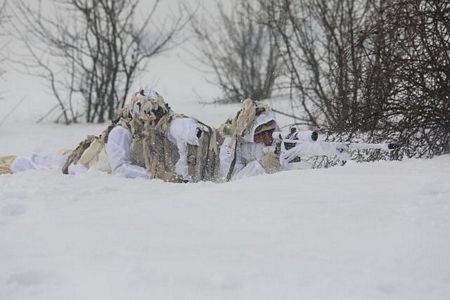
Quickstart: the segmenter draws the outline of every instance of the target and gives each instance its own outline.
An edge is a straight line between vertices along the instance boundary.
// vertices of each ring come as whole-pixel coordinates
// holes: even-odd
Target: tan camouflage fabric
[[[182,178],[175,173],[175,165],[179,158],[178,150],[177,146],[168,139],[166,133],[172,118],[162,118],[156,126],[150,126],[145,128],[143,138],[135,143],[139,147],[137,151],[133,148],[132,152],[134,157],[142,156],[136,160],[136,163],[144,162],[144,167],[152,174],[152,178],[157,178],[171,182],[181,182]]]
[[[174,113],[166,104],[159,94],[156,99],[149,99],[142,90],[134,94],[128,105],[119,111],[117,120],[113,123],[98,137],[90,136],[79,145],[72,153],[62,171],[67,174],[70,163],[80,163],[104,171],[111,172],[105,149],[109,133],[115,126],[119,125],[129,129],[133,137],[131,148],[131,163],[145,168],[151,173],[153,178],[158,178],[170,182],[182,182],[183,178],[177,174],[175,166],[179,158],[178,147],[167,138],[167,132],[174,117],[183,119],[184,115]],[[203,133],[201,137],[199,146],[188,145],[188,166],[189,174],[194,182],[205,180],[213,180],[219,171],[215,169],[218,164],[218,148],[216,131],[203,123]],[[156,116],[155,112],[161,114]]]
[[[253,100],[248,98],[242,101],[242,107],[239,111],[234,118],[229,118],[221,125],[217,131],[222,140],[225,136],[229,136],[235,139],[239,142],[243,142],[242,137],[251,130],[255,119],[260,113],[265,111],[269,111],[271,109],[265,104],[257,103]]]
[[[254,120],[256,116],[256,102],[250,99],[245,99],[242,104],[242,107],[234,121],[232,127],[234,128],[233,137],[240,141],[241,141],[243,136],[250,130]]]
[[[11,164],[12,164],[16,157],[17,156],[9,155],[11,156],[6,156],[0,157],[0,175],[5,174],[12,174],[11,168]]]
[[[70,155],[63,168],[63,173],[68,175],[68,167],[72,164],[79,163],[102,171],[111,172],[111,168],[108,161],[105,146],[107,142],[110,131],[118,124],[130,130],[133,136],[133,141],[140,140],[144,138],[146,128],[157,127],[167,131],[171,117],[175,114],[169,110],[167,115],[157,120],[157,116],[152,112],[159,108],[163,110],[167,110],[164,100],[159,94],[156,100],[151,100],[146,96],[142,94],[142,90],[134,94],[129,104],[119,111],[117,120],[109,125],[99,136],[90,135],[78,145],[76,149]],[[145,164],[137,164],[145,168]]]
[[[267,153],[260,159],[260,163],[267,173],[271,174],[280,171],[281,168],[279,156],[277,154],[273,153]]]
[[[199,145],[188,145],[188,172],[192,182],[207,181],[215,181],[219,179],[219,173],[220,171],[218,134],[217,130],[203,123],[199,122],[202,127],[202,134],[199,140]]]

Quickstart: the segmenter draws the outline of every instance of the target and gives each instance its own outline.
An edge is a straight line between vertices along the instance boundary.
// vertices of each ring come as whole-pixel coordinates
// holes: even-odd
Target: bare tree
[[[366,99],[373,99],[380,96],[384,99],[382,103],[382,117],[379,121],[380,134],[393,137],[403,144],[403,154],[410,156],[429,156],[450,152],[450,2],[437,0],[396,0],[387,2],[384,9],[375,17],[373,22],[366,32],[362,33],[364,40],[363,47],[367,56],[372,58],[367,69],[368,74],[376,74],[367,78],[367,86],[372,88],[363,93]],[[382,47],[373,47],[374,41],[382,40]]]
[[[397,156],[428,156],[450,152],[450,51],[450,2],[436,0],[259,0],[264,10],[263,18],[272,29],[279,33],[276,41],[284,62],[290,73],[293,91],[304,112],[305,122],[341,133],[347,140],[362,131],[365,137],[373,140],[392,139],[403,145]]]
[[[15,6],[17,16],[25,26],[29,34],[21,36],[29,55],[29,60],[19,62],[32,69],[34,74],[43,78],[49,83],[52,92],[58,102],[65,123],[77,122],[79,115],[73,104],[81,98],[84,103],[84,117],[87,122],[102,122],[113,118],[116,110],[124,105],[135,77],[144,69],[150,58],[170,48],[176,36],[186,23],[186,18],[180,15],[157,24],[155,17],[160,1],[156,0],[150,10],[144,13],[144,17],[139,19],[140,0],[52,0],[57,12],[49,15],[42,14],[41,6],[34,8],[19,0]]]
[[[315,126],[324,126],[336,131],[346,131],[356,126],[359,122],[360,98],[363,82],[362,74],[364,65],[362,49],[357,47],[358,43],[359,32],[367,25],[367,19],[376,1],[364,0],[259,0],[264,10],[264,18],[267,23],[280,37],[276,41],[288,71],[295,101],[300,105],[304,113],[302,117],[305,121]]]
[[[0,1],[0,38],[4,37],[4,34],[6,33],[3,32],[4,24],[5,23],[7,19],[6,12],[6,0],[2,1]],[[5,45],[0,44],[0,64],[4,65],[3,64],[6,59],[2,54],[4,49]],[[0,77],[2,77],[5,73],[7,71],[0,67]]]
[[[224,92],[222,102],[238,102],[247,97],[258,100],[269,98],[273,91],[276,80],[280,74],[280,63],[279,54],[274,42],[274,33],[264,24],[258,22],[257,16],[259,12],[259,8],[254,1],[237,0],[233,2],[231,12],[218,3],[218,16],[208,14],[202,19],[195,19],[191,22],[197,42],[198,60],[213,71],[216,79],[214,83]]]

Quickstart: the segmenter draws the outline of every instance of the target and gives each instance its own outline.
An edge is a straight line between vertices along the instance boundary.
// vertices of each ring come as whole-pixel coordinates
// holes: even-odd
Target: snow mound
[[[171,184],[157,180],[125,179],[94,171],[74,176],[65,176],[56,171],[32,171],[0,177],[0,299],[448,299],[450,295],[450,188],[450,155],[429,160],[413,160],[356,164],[328,169],[289,171],[226,183]]]

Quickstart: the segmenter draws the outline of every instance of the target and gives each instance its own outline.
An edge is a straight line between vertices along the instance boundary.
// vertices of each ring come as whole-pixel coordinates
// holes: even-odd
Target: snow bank
[[[416,160],[355,164],[330,169],[290,171],[227,183],[172,184],[159,181],[131,180],[95,172],[73,176],[63,176],[56,171],[34,172],[0,176],[0,299],[449,299],[450,292],[450,155],[430,160]]]

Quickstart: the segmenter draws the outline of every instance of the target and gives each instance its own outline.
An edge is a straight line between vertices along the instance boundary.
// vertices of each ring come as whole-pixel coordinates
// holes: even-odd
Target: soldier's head
[[[134,95],[129,105],[129,112],[132,118],[148,123],[157,123],[163,116],[167,115],[171,111],[169,105],[165,103],[164,98],[155,91],[151,89],[146,90],[142,89]]]
[[[262,143],[266,146],[269,146],[273,144],[273,137],[272,135],[273,133],[277,127],[275,120],[272,120],[268,122],[260,125],[255,129],[253,141],[254,140],[255,143]]]

